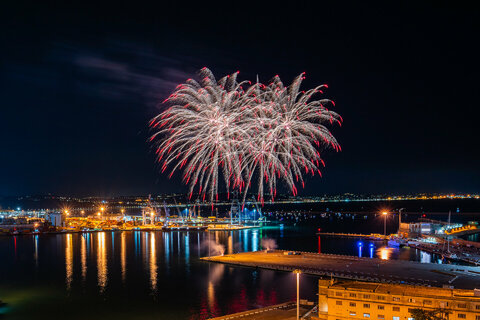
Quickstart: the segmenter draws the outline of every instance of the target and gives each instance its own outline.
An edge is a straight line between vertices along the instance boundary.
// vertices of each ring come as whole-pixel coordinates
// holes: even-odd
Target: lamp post
[[[296,319],[298,320],[300,319],[299,310],[299,280],[299,276],[302,270],[296,269],[292,272],[296,274],[297,286],[297,315]]]
[[[382,213],[384,216],[384,236],[386,236],[386,219],[388,212],[384,211]]]
[[[103,207],[100,207],[100,210],[99,215],[101,218],[102,221],[104,218],[105,207],[101,206]]]

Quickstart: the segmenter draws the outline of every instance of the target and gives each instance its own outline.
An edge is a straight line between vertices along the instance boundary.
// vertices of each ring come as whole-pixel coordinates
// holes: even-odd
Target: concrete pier
[[[480,288],[480,269],[476,267],[436,264],[429,264],[398,260],[384,260],[372,258],[360,258],[348,256],[302,252],[293,252],[278,250],[266,252],[262,251],[201,258],[204,260],[240,266],[268,269],[291,272],[295,269],[299,269],[304,273],[313,275],[374,282],[407,284],[437,287],[452,287],[462,289],[471,289]]]

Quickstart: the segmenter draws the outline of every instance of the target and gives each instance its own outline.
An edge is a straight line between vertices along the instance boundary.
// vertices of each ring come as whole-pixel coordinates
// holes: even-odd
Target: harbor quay
[[[386,260],[371,258],[362,258],[340,255],[278,250],[261,251],[232,254],[220,256],[204,257],[203,260],[240,266],[291,272],[298,269],[303,273],[325,277],[380,283],[403,284],[432,287],[442,287],[473,290],[480,287],[480,270],[476,267],[453,265],[427,264],[409,261],[393,260]]]

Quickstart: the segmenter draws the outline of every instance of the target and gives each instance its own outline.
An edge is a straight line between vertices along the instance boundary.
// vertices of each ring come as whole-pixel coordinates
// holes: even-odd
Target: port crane
[[[169,209],[168,209],[165,201],[163,201],[163,205],[165,213],[165,222],[168,222],[169,213]]]
[[[182,222],[185,222],[184,216],[182,214],[177,203],[175,197],[174,199],[175,205],[177,209],[178,215],[180,217],[182,217]]]

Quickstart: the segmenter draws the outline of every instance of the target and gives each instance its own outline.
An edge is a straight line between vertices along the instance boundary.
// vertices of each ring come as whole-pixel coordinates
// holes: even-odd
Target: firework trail
[[[334,105],[333,101],[326,99],[314,99],[328,85],[322,85],[307,91],[300,91],[301,82],[304,78],[304,73],[297,77],[290,86],[286,87],[277,75],[267,86],[258,82],[253,84],[249,81],[238,82],[237,78],[238,72],[224,77],[217,81],[209,69],[204,68],[200,70],[200,81],[189,79],[183,84],[179,85],[165,101],[170,107],[149,122],[154,133],[149,140],[155,143],[157,159],[163,172],[170,166],[170,178],[176,170],[183,170],[183,180],[189,187],[190,198],[196,188],[202,200],[208,199],[211,203],[218,199],[219,178],[223,178],[227,194],[236,189],[243,193],[243,203],[252,184],[257,186],[258,200],[263,203],[265,190],[269,193],[273,201],[276,194],[277,180],[285,182],[295,196],[297,193],[297,184],[304,186],[304,174],[321,175],[320,166],[325,166],[319,151],[328,146],[340,151],[339,144],[324,124],[336,122],[341,125],[342,117],[327,108]]]

